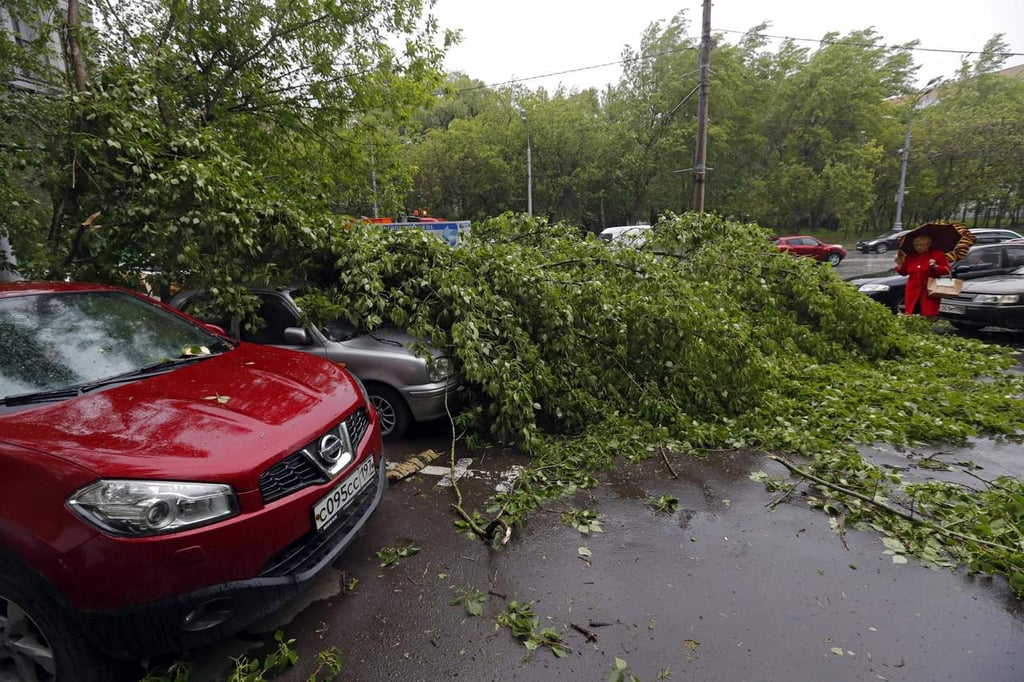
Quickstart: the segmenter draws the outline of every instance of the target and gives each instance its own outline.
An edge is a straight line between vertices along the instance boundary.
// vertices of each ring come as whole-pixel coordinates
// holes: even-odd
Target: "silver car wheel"
[[[398,419],[395,407],[390,401],[378,395],[372,395],[371,400],[378,415],[380,423],[382,437],[389,435],[394,429]]]
[[[841,262],[842,258],[838,253],[830,253],[827,258],[827,262],[834,267],[838,265]]]
[[[888,249],[887,245],[883,244],[880,244],[876,246],[875,250],[877,254],[882,254],[887,253]]]
[[[43,632],[26,612],[18,604],[0,594],[0,682],[54,682],[56,678],[56,657],[52,646]]]

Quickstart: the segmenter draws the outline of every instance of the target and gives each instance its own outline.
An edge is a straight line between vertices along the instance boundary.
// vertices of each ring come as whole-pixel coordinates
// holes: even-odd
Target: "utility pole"
[[[532,176],[532,154],[529,128],[527,123],[527,145],[526,149],[527,171],[527,187],[528,193],[527,197],[528,203],[528,215],[532,217],[533,215],[533,206],[532,187],[533,183]]]
[[[378,219],[379,215],[378,192],[376,173],[376,167],[374,147],[371,140],[370,146],[371,158],[370,156],[371,170],[371,180],[373,203],[373,217]]]
[[[711,43],[711,0],[703,0],[702,38],[700,52],[700,74],[698,107],[696,156],[693,171],[694,193],[694,211],[699,212],[704,212],[704,203],[706,172],[709,78]]]

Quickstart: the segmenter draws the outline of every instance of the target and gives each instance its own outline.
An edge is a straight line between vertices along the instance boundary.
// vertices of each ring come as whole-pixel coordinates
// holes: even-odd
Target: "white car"
[[[603,241],[622,246],[627,246],[635,248],[640,248],[646,243],[649,231],[652,227],[647,224],[637,224],[637,225],[609,227],[602,230],[598,234],[598,238]]]

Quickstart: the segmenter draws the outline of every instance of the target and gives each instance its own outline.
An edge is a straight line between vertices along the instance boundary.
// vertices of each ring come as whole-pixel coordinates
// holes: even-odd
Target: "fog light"
[[[195,632],[206,630],[220,625],[230,619],[236,607],[236,600],[229,598],[218,598],[203,603],[186,615],[182,621],[181,628],[186,631]]]

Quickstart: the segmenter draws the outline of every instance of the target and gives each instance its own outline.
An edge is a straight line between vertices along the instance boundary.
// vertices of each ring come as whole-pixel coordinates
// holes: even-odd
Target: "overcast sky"
[[[462,43],[451,49],[445,62],[448,71],[460,70],[491,85],[515,79],[532,88],[543,87],[550,91],[562,84],[570,88],[600,87],[618,80],[622,70],[619,64],[598,68],[585,68],[618,61],[625,44],[638,48],[643,30],[653,21],[666,20],[684,8],[690,23],[689,35],[699,39],[702,19],[702,0],[485,0],[436,0],[434,12],[443,27],[462,29]],[[772,23],[767,34],[812,40],[798,45],[813,48],[823,35],[833,30],[842,34],[872,26],[887,44],[898,44],[917,39],[923,49],[914,53],[920,85],[937,76],[952,77],[963,55],[930,50],[979,51],[994,33],[1004,33],[1012,52],[1022,54],[1007,59],[1007,67],[1024,63],[1024,0],[720,0],[714,1],[711,14],[712,32],[722,32],[728,43],[736,43],[741,33],[763,21]],[[532,77],[578,69],[582,70],[545,78]]]

